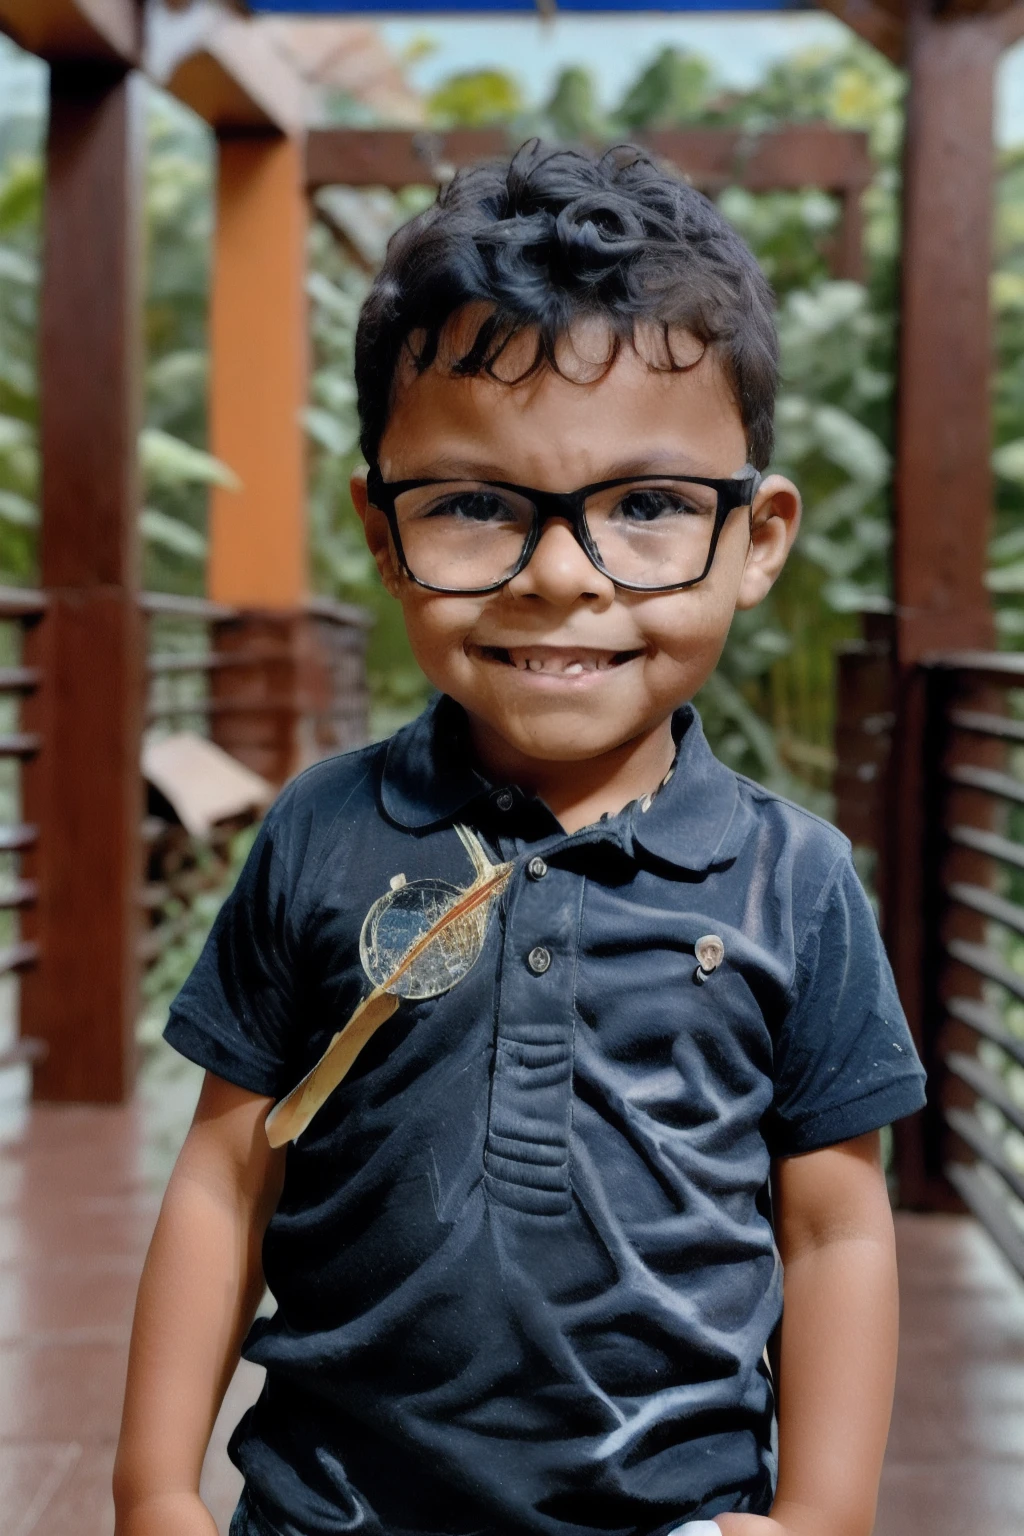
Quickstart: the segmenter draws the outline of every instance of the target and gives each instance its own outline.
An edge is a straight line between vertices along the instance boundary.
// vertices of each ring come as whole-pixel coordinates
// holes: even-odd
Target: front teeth
[[[580,675],[586,672],[602,669],[602,662],[596,659],[587,662],[577,659],[572,660],[562,666],[558,658],[548,658],[526,657],[520,664],[523,669],[535,672],[556,673],[562,675]]]

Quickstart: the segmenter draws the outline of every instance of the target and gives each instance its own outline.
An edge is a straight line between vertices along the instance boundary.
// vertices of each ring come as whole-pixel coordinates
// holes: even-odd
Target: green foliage
[[[993,456],[996,485],[995,517],[988,582],[995,599],[998,626],[1005,643],[1018,649],[1024,642],[1024,491],[1024,319],[1024,148],[1004,154],[999,181],[995,229],[996,263],[992,291],[996,320],[997,365],[994,376],[993,402],[996,446]]]
[[[9,159],[0,180],[0,567],[12,581],[29,581],[34,570],[39,470],[37,439],[38,417],[35,357],[38,293],[38,230],[41,206],[42,186],[38,154],[17,153]]]
[[[144,495],[140,521],[144,542],[146,584],[156,589],[201,594],[204,583],[206,503],[209,485],[234,483],[230,471],[206,454],[206,319],[211,218],[210,195],[212,153],[207,132],[188,112],[154,94],[149,103],[149,152],[146,183],[146,427],[140,438],[140,466]],[[0,165],[0,575],[6,581],[31,582],[37,578],[36,552],[39,484],[36,345],[43,171],[38,146],[11,154]],[[18,143],[31,143],[31,134],[19,133]]]
[[[651,64],[645,68],[626,94],[615,113],[616,121],[627,130],[675,127],[698,121],[710,95],[712,72],[706,60],[668,45],[663,48]]]
[[[207,493],[212,484],[237,484],[228,467],[219,465],[206,454],[207,310],[212,230],[213,149],[208,131],[192,115],[165,98],[151,92],[148,112],[149,146],[146,182],[146,300],[144,322],[146,354],[146,428],[139,442],[144,499],[141,526],[144,542],[144,582],[149,588],[199,595],[205,588]]]
[[[523,100],[517,83],[509,76],[497,70],[486,69],[455,74],[431,95],[427,106],[431,119],[443,128],[458,125],[471,127],[506,121],[515,118],[523,109]]]
[[[168,945],[145,974],[142,987],[144,1016],[152,1016],[162,1026],[169,1005],[197,961],[206,937],[223,902],[235,883],[255,839],[257,829],[250,826],[231,839],[221,881],[209,889],[202,891],[187,904],[171,897],[159,913],[160,921],[177,925],[182,929],[175,943]],[[211,852],[206,855],[211,868],[215,868]],[[198,867],[204,867],[201,847]]]
[[[571,67],[561,71],[545,111],[548,129],[552,136],[563,142],[570,142],[581,139],[598,139],[605,131],[596,90],[592,77],[584,68]]]
[[[317,590],[370,608],[376,621],[370,637],[368,663],[373,713],[372,726],[376,734],[387,734],[418,711],[428,696],[429,686],[412,657],[398,606],[381,586],[349,494],[349,477],[362,462],[358,447],[358,431],[352,357],[356,318],[369,281],[365,272],[342,253],[323,226],[313,229],[310,244],[311,269],[308,281],[314,361],[306,428],[309,439],[310,487],[309,508],[312,575]],[[393,198],[390,221],[397,228],[424,199],[414,191]]]

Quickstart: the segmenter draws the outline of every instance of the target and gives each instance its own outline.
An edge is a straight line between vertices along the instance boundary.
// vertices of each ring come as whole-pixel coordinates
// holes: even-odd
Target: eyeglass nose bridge
[[[534,491],[530,498],[534,508],[534,520],[515,573],[520,574],[532,560],[546,528],[551,521],[561,520],[567,522],[574,538],[593,568],[607,580],[612,580],[601,564],[597,550],[591,544],[585,518],[585,495],[580,492],[565,493]]]

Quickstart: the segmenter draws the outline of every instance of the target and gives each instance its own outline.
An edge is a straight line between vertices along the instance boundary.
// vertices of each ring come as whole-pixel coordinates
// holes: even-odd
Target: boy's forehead
[[[736,400],[718,352],[684,331],[648,326],[617,346],[609,324],[599,317],[577,325],[561,339],[554,368],[546,363],[530,372],[536,353],[536,332],[524,331],[511,340],[491,372],[461,375],[454,368],[469,349],[484,317],[462,312],[441,340],[437,361],[421,372],[415,362],[418,337],[411,338],[396,378],[388,423],[381,442],[380,464],[386,480],[444,473],[457,463],[490,465],[496,478],[528,478],[529,465],[593,479],[601,478],[605,465],[636,460],[698,473],[730,475],[741,467],[747,456],[744,429]]]

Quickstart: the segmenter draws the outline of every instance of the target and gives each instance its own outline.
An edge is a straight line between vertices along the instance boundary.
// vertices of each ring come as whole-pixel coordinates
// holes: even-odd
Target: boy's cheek
[[[479,613],[479,604],[464,598],[446,598],[417,587],[404,576],[398,575],[393,594],[401,603],[407,635],[416,660],[428,677],[444,687],[433,674],[468,667],[465,646]]]

